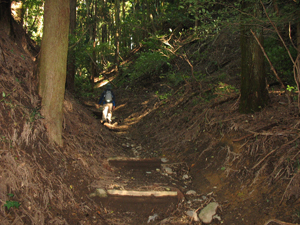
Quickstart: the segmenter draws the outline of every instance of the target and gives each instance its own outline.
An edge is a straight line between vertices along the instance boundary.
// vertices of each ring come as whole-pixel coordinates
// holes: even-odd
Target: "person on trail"
[[[106,87],[106,89],[102,94],[98,103],[99,105],[103,104],[102,119],[101,123],[107,122],[111,124],[112,120],[112,112],[115,108],[116,105],[115,100],[115,96],[112,90],[112,88],[111,84],[107,84]]]

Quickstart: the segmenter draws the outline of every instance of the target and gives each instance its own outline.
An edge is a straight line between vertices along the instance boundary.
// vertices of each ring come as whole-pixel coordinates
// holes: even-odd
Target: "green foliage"
[[[20,208],[18,207],[22,204],[18,203],[20,202],[14,201],[9,200],[8,202],[7,200],[5,205],[4,203],[4,207],[8,208],[6,209],[8,210],[13,207],[16,208]],[[10,193],[7,195],[11,198],[14,197],[14,194]]]
[[[295,84],[293,72],[293,64],[289,56],[287,51],[280,43],[277,39],[271,38],[267,38],[265,41],[265,49],[267,54],[269,58],[276,70],[280,78],[285,82],[291,84]],[[297,54],[297,52],[293,47],[289,47],[289,49],[293,57],[295,58]],[[273,72],[271,72],[271,76],[270,74],[271,79],[276,80],[275,75],[274,77]]]
[[[19,208],[19,207],[21,204],[19,202],[15,201],[6,201],[6,204],[3,205],[9,210],[11,207]]]
[[[140,54],[135,63],[134,66],[133,70],[127,73],[127,74],[131,80],[134,80],[141,77],[146,76],[150,76],[156,74],[161,73],[162,67],[165,66],[169,66],[168,59],[167,57],[163,55],[159,52],[155,52],[148,51],[150,52],[144,52]]]
[[[292,92],[296,92],[297,89],[298,88],[293,86],[287,85],[287,89],[286,87],[287,91]]]
[[[26,21],[26,23],[24,23],[24,27],[29,35],[30,35],[32,39],[39,43],[41,42],[42,33],[43,26],[42,28],[43,22],[44,8],[43,8],[45,0],[27,0],[23,2],[24,16],[24,21]]]
[[[31,113],[30,115],[29,122],[31,123],[38,119],[45,118],[41,115],[40,111],[40,107],[36,108],[34,108]]]
[[[165,100],[169,98],[171,95],[172,97],[172,93],[168,93],[160,94],[159,93],[157,90],[155,94],[159,97],[160,100]]]
[[[83,74],[81,76],[77,74],[75,76],[75,81],[74,79],[75,85],[75,91],[78,96],[86,97],[90,97],[93,96],[92,89],[93,91],[93,84],[91,83],[87,73]],[[85,70],[84,68],[83,71]]]
[[[183,75],[178,72],[177,73],[173,71],[171,71],[165,75],[165,77],[169,83],[170,85],[175,86],[179,85],[180,83],[184,82]]]
[[[222,82],[219,82],[218,87],[216,87],[216,92],[224,94],[228,94],[234,92],[234,93],[238,93],[239,91],[240,90],[235,87],[231,85],[226,84]]]

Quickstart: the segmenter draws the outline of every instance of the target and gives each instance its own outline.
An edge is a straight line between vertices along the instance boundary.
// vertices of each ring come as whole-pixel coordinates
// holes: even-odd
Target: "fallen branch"
[[[269,129],[279,124],[276,123],[272,123],[272,124],[265,126],[256,130],[255,132],[247,130],[245,130],[252,133],[250,134],[249,134],[240,138],[231,140],[234,142],[237,142],[242,140],[248,137],[252,136],[256,134],[261,134],[257,132],[265,129]]]
[[[238,99],[239,97],[239,95],[237,95],[229,97],[224,100],[214,103],[209,107],[212,108],[213,108],[219,105],[223,104],[232,100]]]
[[[259,165],[270,155],[278,149],[277,147],[276,149],[275,149],[270,152],[262,159],[254,166],[251,168],[254,169]]]
[[[280,221],[276,219],[271,219],[267,221],[264,225],[267,225],[272,222],[277,223],[280,225],[297,225],[295,224],[286,222]]]
[[[265,136],[286,136],[289,134],[282,132],[273,133],[269,132],[260,132],[262,133],[251,131],[252,130],[248,130],[244,129],[247,131],[251,133],[256,136],[260,135]]]
[[[234,139],[231,141],[236,142],[240,141],[248,137],[253,136],[253,134],[249,134],[247,135],[237,139]]]

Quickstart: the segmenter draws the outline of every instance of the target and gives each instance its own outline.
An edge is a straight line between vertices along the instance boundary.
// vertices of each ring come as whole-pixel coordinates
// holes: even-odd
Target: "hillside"
[[[299,223],[299,147],[299,112],[296,102],[289,104],[284,94],[276,87],[270,88],[270,105],[258,113],[245,115],[238,112],[239,94],[239,54],[238,35],[225,32],[206,44],[192,43],[185,48],[194,63],[194,70],[203,75],[202,79],[190,83],[186,82],[175,88],[160,79],[142,80],[131,86],[120,86],[115,89],[118,106],[114,113],[116,125],[112,126],[103,126],[97,117],[99,111],[93,106],[97,99],[78,99],[66,92],[64,107],[64,123],[63,132],[64,144],[62,148],[49,144],[43,124],[43,119],[39,112],[40,100],[37,94],[37,82],[34,72],[36,57],[28,54],[8,39],[1,38],[0,91],[2,95],[0,102],[1,171],[0,193],[1,205],[0,220],[5,224],[201,224],[185,214],[190,210],[199,211],[211,202],[218,202],[220,219],[216,218],[211,224],[288,224],[279,222]],[[128,202],[124,205],[113,206],[97,197],[91,195],[97,188],[123,190],[175,190],[183,195],[178,202],[163,205],[150,204],[149,209],[133,201]],[[174,171],[166,176],[159,170],[143,171],[139,168],[131,170],[118,169],[108,163],[111,157],[135,157],[144,158],[167,158],[169,167]],[[176,58],[173,62],[183,71],[189,71],[190,67],[186,61]],[[193,58],[196,52],[201,55],[208,52],[209,56],[204,58]],[[198,193],[192,197],[185,194],[191,189]],[[146,222],[157,212],[158,216],[154,221]],[[188,179],[182,179],[183,175],[188,175]]]

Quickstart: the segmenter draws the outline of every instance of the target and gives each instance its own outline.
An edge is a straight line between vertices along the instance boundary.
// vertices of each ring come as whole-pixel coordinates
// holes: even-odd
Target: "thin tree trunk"
[[[45,119],[45,123],[50,141],[54,142],[61,146],[63,145],[62,134],[63,108],[64,95],[65,91],[66,71],[67,64],[68,42],[70,11],[70,6],[69,1],[53,0],[46,0],[45,5],[43,38],[41,48],[41,57],[39,63],[39,94],[42,99],[42,107],[41,112]]]
[[[297,85],[298,91],[298,109],[300,113],[300,22],[298,22],[297,25],[297,58],[295,63],[295,67],[294,71],[295,81]]]
[[[68,59],[67,73],[66,84],[66,89],[71,92],[74,92],[75,86],[74,84],[75,80],[76,67],[75,64],[76,63],[75,58],[75,51],[72,49],[69,50]],[[75,35],[76,23],[76,0],[70,0],[70,33],[71,35]]]
[[[96,43],[97,26],[97,1],[95,1],[94,10],[94,19],[93,23],[92,34],[93,48],[92,57],[94,62],[97,62],[96,55],[96,49],[97,41]],[[93,87],[95,77],[97,76],[97,64],[93,63],[91,63],[91,69],[92,67],[91,76],[91,80],[90,80]]]
[[[115,30],[115,61],[116,69],[118,70],[120,62],[119,58],[120,44],[120,11],[120,0],[115,0],[115,25],[116,23]]]
[[[0,30],[9,36],[13,33],[12,25],[12,21],[13,19],[11,15],[11,2],[9,1],[0,1]]]
[[[122,46],[125,50],[128,46],[128,44],[129,40],[128,42],[129,39],[127,31],[126,23],[122,23],[124,24],[121,29],[122,31]],[[125,11],[126,13],[125,8],[126,0],[123,0],[122,3],[122,21],[125,21],[125,15],[126,17]]]
[[[252,29],[258,39],[260,43],[263,43],[263,35],[262,28],[258,26],[252,25],[248,25],[249,21],[247,21],[248,17],[244,14],[241,21],[241,49],[242,55],[241,62],[242,60],[241,71],[241,89],[240,112],[245,113],[252,113],[256,111],[260,111],[263,107],[267,105],[269,99],[268,94],[266,87],[265,75],[264,60],[264,56],[261,50],[259,45],[253,36],[250,31]],[[242,8],[251,14],[249,9],[253,10],[252,13],[257,14],[254,16],[260,16],[261,10],[260,6],[258,3],[254,5],[250,2],[244,3]]]

